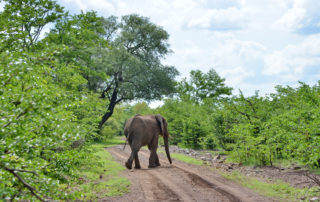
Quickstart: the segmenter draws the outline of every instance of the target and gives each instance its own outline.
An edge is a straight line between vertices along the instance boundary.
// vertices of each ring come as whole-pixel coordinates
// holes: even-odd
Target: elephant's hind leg
[[[138,152],[135,157],[135,169],[140,169],[141,168],[138,156]]]
[[[148,147],[150,151],[149,164],[149,166],[147,167],[151,168],[155,167],[160,166],[160,164],[158,156],[156,152],[158,147],[158,135],[155,135],[152,140],[150,144],[148,144]]]
[[[132,169],[132,160],[130,160],[132,155],[132,152],[129,158],[126,162],[125,165],[128,169]]]
[[[149,159],[149,166],[147,167],[151,168],[155,167],[160,166],[160,164],[158,156],[156,152],[156,150],[151,150],[150,156]]]
[[[135,144],[132,144],[131,149],[132,150],[131,154],[129,158],[125,164],[125,165],[128,169],[132,169],[132,166],[133,160],[137,158],[137,156],[138,152],[140,148],[139,144],[137,147],[137,145],[133,146]]]
[[[155,158],[156,156],[155,161],[156,166],[160,166],[159,158],[156,152],[155,154]]]

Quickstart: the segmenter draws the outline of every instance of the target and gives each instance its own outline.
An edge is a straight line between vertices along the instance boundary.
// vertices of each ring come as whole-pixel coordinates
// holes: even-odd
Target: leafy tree
[[[29,50],[39,39],[41,32],[46,25],[50,23],[54,22],[61,17],[64,12],[62,7],[57,4],[55,0],[43,0],[39,1],[33,0],[2,0],[5,2],[4,11],[0,13],[0,53],[7,50],[15,50],[19,51],[24,50]]]
[[[71,16],[67,14],[60,18],[54,27],[42,43],[44,47],[48,44],[54,44],[63,45],[67,47],[59,59],[67,63],[72,63],[80,67],[82,71],[82,75],[88,80],[87,87],[91,90],[98,91],[100,86],[107,78],[106,72],[97,65],[97,62],[102,58],[101,51],[108,48],[108,39],[112,39],[112,35],[113,35],[117,26],[116,24],[116,18],[112,16],[106,19],[102,17],[97,16],[96,12],[92,11],[90,12],[82,13],[77,15]]]
[[[105,51],[105,56],[103,61],[101,61],[101,66],[106,68],[107,75],[111,77],[105,82],[105,86],[100,97],[109,99],[108,111],[103,116],[99,126],[100,129],[113,113],[114,108],[119,102],[128,101],[136,99],[142,99],[147,100],[160,99],[163,95],[167,95],[174,92],[174,84],[173,79],[178,73],[174,67],[162,65],[160,60],[170,52],[167,41],[169,36],[166,31],[152,23],[146,18],[136,15],[123,16],[120,25],[119,34],[111,44],[111,48]]]
[[[199,70],[192,70],[190,73],[190,78],[188,81],[186,78],[178,84],[178,92],[180,98],[194,101],[200,103],[209,98],[217,100],[222,98],[225,96],[231,95],[232,91],[232,88],[228,87],[224,84],[225,79],[219,76],[214,69],[210,69],[208,73],[204,73]]]

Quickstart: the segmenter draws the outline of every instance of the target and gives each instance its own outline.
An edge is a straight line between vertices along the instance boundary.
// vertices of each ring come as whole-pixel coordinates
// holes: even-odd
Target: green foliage
[[[167,99],[162,107],[157,110],[157,112],[163,115],[168,121],[169,132],[172,137],[169,141],[173,144],[178,144],[183,147],[198,149],[213,149],[219,147],[224,147],[225,143],[228,139],[225,135],[226,133],[224,127],[221,126],[223,117],[223,113],[218,110],[224,97],[231,94],[231,88],[225,86],[224,79],[220,78],[218,74],[212,69],[206,75],[200,71],[191,71],[190,75],[191,79],[188,81],[184,80],[177,84],[178,92],[178,99]]]
[[[311,167],[320,167],[319,145],[320,141],[319,136],[320,132],[317,126],[319,123],[319,97],[320,95],[319,84],[311,87],[301,82],[298,88],[294,89],[290,87],[277,87],[277,93],[271,95],[270,98],[261,98],[257,96],[245,99],[242,95],[239,99],[234,99],[234,103],[230,105],[240,116],[236,125],[229,131],[229,135],[237,141],[232,145],[233,149],[232,155],[239,161],[244,162],[252,160],[259,164],[266,165],[272,165],[276,159],[287,159],[300,162]]]
[[[108,48],[108,42],[106,39],[113,33],[110,33],[108,27],[109,19],[105,19],[102,17],[97,16],[96,12],[93,11],[71,16],[66,14],[61,18],[58,21],[55,26],[41,43],[42,47],[48,45],[46,43],[63,45],[69,47],[60,55],[59,59],[67,63],[72,63],[80,67],[82,75],[87,79],[88,83],[87,83],[90,90],[97,90],[100,84],[108,78],[105,71],[98,66],[96,60],[100,60],[101,54],[100,55],[101,50]]]
[[[176,98],[166,100],[164,105],[156,111],[168,119],[169,132],[172,136],[171,143],[184,147],[199,149],[212,149],[221,148],[228,151],[233,160],[247,164],[272,165],[276,162],[283,161],[292,161],[300,164],[307,165],[311,168],[320,168],[320,143],[319,118],[320,82],[312,87],[304,83],[300,82],[300,86],[296,88],[276,86],[277,92],[268,96],[262,97],[257,93],[253,96],[245,97],[240,90],[240,94],[229,99],[223,98],[230,93],[216,94],[214,92],[227,92],[232,89],[224,86],[223,81],[214,71],[209,72],[207,76],[199,71],[193,71],[189,81],[184,80],[177,85],[179,94]],[[220,85],[213,85],[214,81],[213,77],[208,80],[210,74],[214,75]],[[225,90],[216,90],[220,87]]]
[[[83,91],[85,92],[82,92],[80,106],[74,108],[73,111],[77,119],[78,124],[81,128],[85,135],[85,140],[90,142],[91,141],[101,138],[101,135],[98,135],[98,130],[97,129],[100,119],[100,118],[103,114],[105,109],[105,101],[99,99],[96,93],[88,92]]]
[[[179,97],[184,100],[191,100],[198,103],[203,102],[204,100],[209,98],[214,99],[220,99],[224,97],[232,94],[232,88],[226,87],[224,83],[225,79],[219,76],[214,69],[210,69],[208,73],[204,73],[199,70],[192,70],[190,73],[190,78],[188,82],[186,78],[177,85]]]
[[[136,115],[137,114],[147,115],[148,114],[153,114],[154,112],[154,110],[150,108],[146,102],[139,102],[135,104],[131,107],[130,106],[130,111],[128,111],[131,115],[132,116]]]
[[[163,115],[166,119],[168,123],[168,130],[170,134],[171,138],[169,139],[171,144],[180,144],[181,146],[198,149],[200,148],[207,149],[211,149],[215,148],[216,144],[216,140],[211,134],[212,128],[210,122],[209,112],[205,106],[201,106],[191,102],[181,102],[177,100],[171,100],[169,99],[165,101],[165,105],[156,111],[156,112]]]
[[[14,51],[28,50],[34,46],[38,40],[41,32],[46,24],[54,22],[61,17],[64,12],[62,7],[57,4],[56,1],[52,0],[33,1],[27,0],[2,0],[5,2],[4,7],[4,11],[0,13],[0,53],[7,50]]]
[[[60,190],[61,183],[66,183],[76,176],[75,168],[84,157],[80,147],[93,133],[93,126],[98,122],[80,112],[87,110],[88,104],[91,95],[77,90],[87,82],[80,74],[74,66],[61,63],[54,59],[59,50],[50,49],[39,53],[1,54],[0,78],[1,82],[0,92],[1,96],[0,103],[0,130],[0,154],[1,158],[0,165],[0,181],[2,181],[0,196],[7,199],[13,198],[21,200],[34,198],[35,194],[31,194],[24,182],[30,186],[38,196],[55,199],[64,199],[72,197]],[[10,170],[15,172],[22,180],[13,174]],[[94,105],[91,99],[90,105]],[[97,110],[100,106],[95,106]]]

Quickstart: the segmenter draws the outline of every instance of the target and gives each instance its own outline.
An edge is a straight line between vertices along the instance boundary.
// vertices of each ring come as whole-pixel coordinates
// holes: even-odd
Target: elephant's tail
[[[130,133],[128,130],[128,137],[127,135],[125,143],[123,149],[124,151],[126,146],[126,145],[129,139]]]
[[[127,139],[126,139],[123,149],[124,151],[127,143]]]

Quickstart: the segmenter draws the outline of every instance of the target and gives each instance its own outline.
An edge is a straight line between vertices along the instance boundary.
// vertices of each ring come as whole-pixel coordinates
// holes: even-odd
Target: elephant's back
[[[135,115],[137,116],[133,117],[127,121],[125,129],[127,130],[127,134],[129,131],[136,132],[147,132],[154,131],[158,129],[159,129],[158,124],[156,120],[154,115]]]

